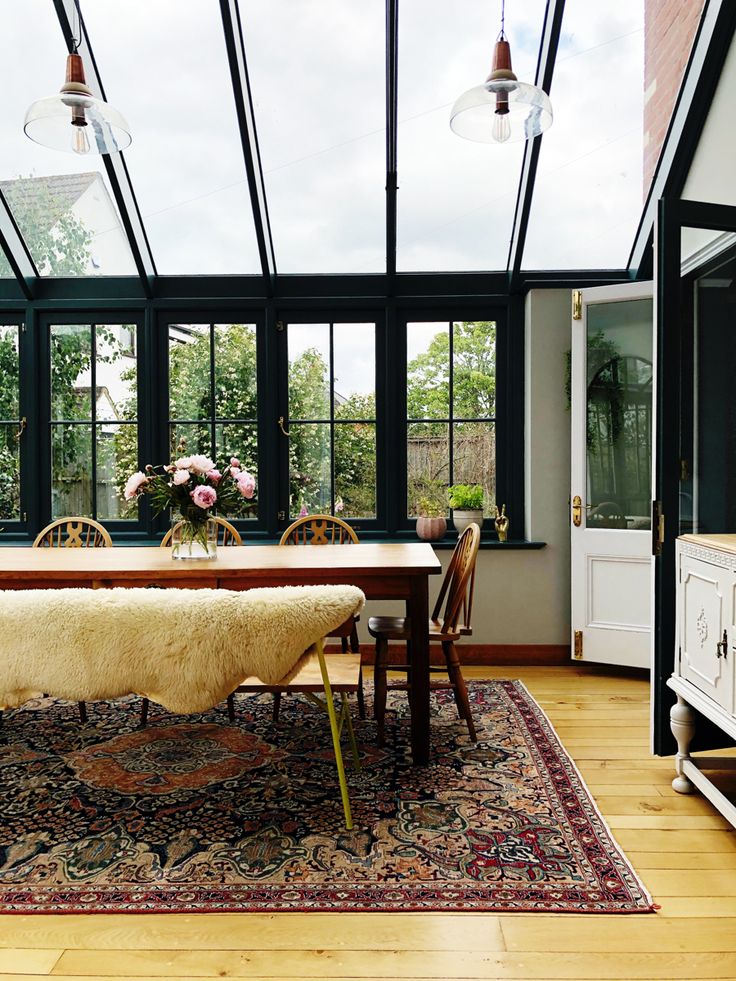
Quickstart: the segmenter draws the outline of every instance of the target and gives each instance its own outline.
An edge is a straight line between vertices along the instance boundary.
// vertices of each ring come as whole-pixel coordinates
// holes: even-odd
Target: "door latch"
[[[665,517],[662,511],[661,501],[653,500],[651,504],[651,531],[652,541],[651,554],[654,556],[661,556],[665,535]]]
[[[717,658],[722,658],[727,659],[728,647],[727,629],[724,629],[721,641],[716,644],[716,654]]]

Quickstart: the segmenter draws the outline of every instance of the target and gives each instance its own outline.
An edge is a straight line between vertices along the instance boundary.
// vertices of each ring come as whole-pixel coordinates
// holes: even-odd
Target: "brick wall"
[[[703,0],[645,0],[645,48],[643,192],[646,197],[667,129],[703,7]]]

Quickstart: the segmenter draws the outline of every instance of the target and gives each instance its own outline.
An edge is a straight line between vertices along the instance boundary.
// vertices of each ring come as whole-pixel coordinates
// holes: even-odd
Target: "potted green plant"
[[[434,541],[441,540],[445,535],[447,528],[446,516],[447,512],[447,499],[446,492],[443,488],[441,494],[438,490],[432,495],[427,494],[418,499],[417,506],[418,516],[416,522],[416,531],[419,538],[425,541]]]
[[[481,528],[483,522],[484,493],[481,485],[471,485],[460,484],[449,487],[449,500],[453,513],[453,525],[460,535],[470,523],[475,523]]]

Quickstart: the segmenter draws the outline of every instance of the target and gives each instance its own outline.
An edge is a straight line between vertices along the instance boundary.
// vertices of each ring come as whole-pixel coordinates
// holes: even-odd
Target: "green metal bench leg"
[[[360,760],[356,741],[354,733],[347,694],[343,691],[342,696],[342,704],[340,732],[342,729],[342,721],[344,720],[347,729],[349,741],[355,768],[358,772],[360,769]]]
[[[317,643],[317,651],[323,683],[335,757],[347,831],[353,829],[353,824],[347,782],[345,774],[341,749],[339,728],[334,706],[332,693],[323,652],[323,645],[321,641]]]

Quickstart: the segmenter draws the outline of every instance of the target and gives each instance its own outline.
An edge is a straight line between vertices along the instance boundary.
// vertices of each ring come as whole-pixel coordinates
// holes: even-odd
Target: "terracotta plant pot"
[[[453,510],[453,524],[459,535],[466,529],[469,524],[475,523],[482,528],[483,522],[483,510]]]
[[[419,538],[425,541],[434,541],[441,540],[445,535],[447,528],[447,523],[445,517],[435,517],[419,516],[416,521],[416,531]]]

